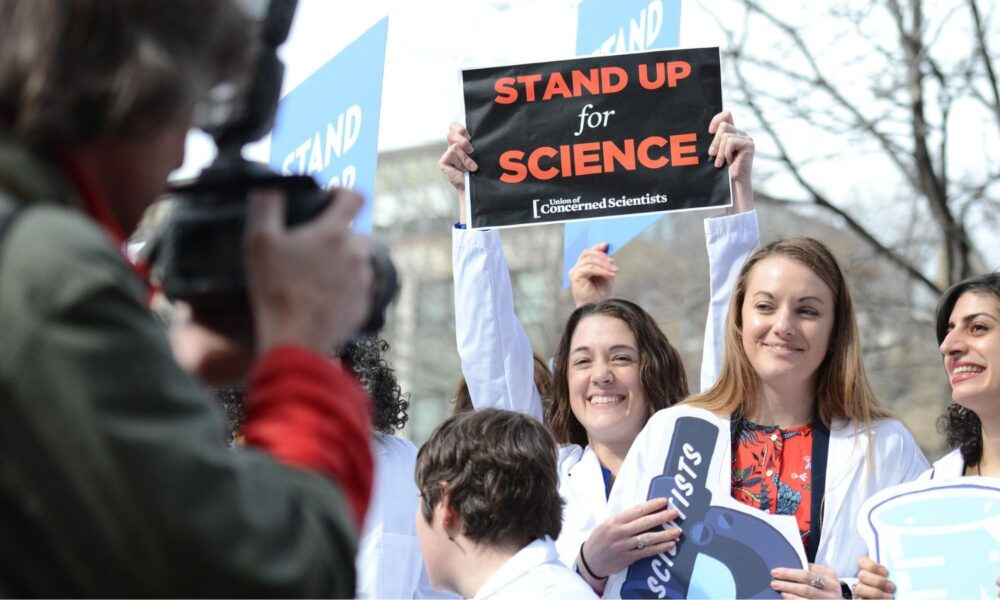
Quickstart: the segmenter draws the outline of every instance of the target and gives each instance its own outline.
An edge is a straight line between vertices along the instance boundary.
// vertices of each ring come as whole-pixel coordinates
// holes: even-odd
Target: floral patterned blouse
[[[813,428],[812,424],[782,430],[775,426],[766,427],[744,420],[737,427],[737,432],[733,442],[732,485],[732,496],[740,502],[774,514],[795,515],[804,547],[808,548],[808,536],[810,527],[811,491],[811,461]]]

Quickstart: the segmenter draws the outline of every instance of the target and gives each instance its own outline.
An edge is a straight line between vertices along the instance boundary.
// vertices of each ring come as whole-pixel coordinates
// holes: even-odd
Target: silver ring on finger
[[[641,534],[637,536],[636,537],[636,544],[635,549],[640,551],[644,549],[646,545]]]
[[[821,590],[825,589],[825,583],[823,577],[818,575],[812,579],[809,584],[813,588]]]

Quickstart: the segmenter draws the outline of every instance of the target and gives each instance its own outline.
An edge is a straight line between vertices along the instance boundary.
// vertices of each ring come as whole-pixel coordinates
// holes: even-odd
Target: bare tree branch
[[[990,53],[988,49],[982,21],[977,4],[975,0],[966,0],[972,16],[976,37],[976,49],[982,60],[986,73],[988,82],[993,94],[993,101],[992,108],[996,117],[996,123],[1000,128],[1000,86],[998,86],[998,80],[993,68]]]
[[[908,27],[898,0],[888,0],[887,4],[896,24],[901,43],[907,60],[908,86],[910,92],[913,146],[913,155],[919,182],[917,187],[927,199],[932,213],[941,226],[944,234],[944,245],[945,257],[939,279],[943,287],[949,283],[972,275],[970,260],[971,251],[963,225],[956,220],[949,207],[947,189],[942,177],[946,156],[939,157],[940,165],[936,167],[927,145],[929,129],[925,114],[924,75],[921,67],[924,62],[925,50],[922,43],[923,25],[923,14],[920,0],[913,0],[910,5],[910,23]]]
[[[752,10],[762,15],[790,38],[809,65],[814,77],[814,84],[824,89],[837,104],[852,114],[860,127],[871,134],[885,149],[887,155],[914,187],[920,187],[919,178],[903,160],[896,153],[892,141],[876,127],[874,123],[870,120],[833,85],[820,69],[812,53],[796,29],[764,9],[754,0],[743,0],[748,10]]]
[[[943,290],[913,267],[911,263],[896,252],[876,239],[864,226],[859,223],[848,213],[831,203],[825,198],[821,196],[812,196],[812,202],[837,215],[843,220],[849,229],[864,240],[878,254],[884,257],[915,279],[924,285],[935,294],[940,294]],[[804,202],[774,197],[764,192],[754,191],[755,198],[764,202],[789,206],[802,205]]]
[[[877,239],[864,226],[845,211],[830,201],[805,179],[797,162],[793,160],[767,117],[753,99],[753,94],[747,93],[747,103],[764,129],[776,145],[780,158],[796,181],[809,195],[811,202],[835,214],[843,219],[848,228],[869,244],[880,254],[884,256],[912,277],[926,286],[935,294],[941,294],[942,288],[933,282],[906,260]],[[733,68],[739,84],[745,91],[749,88],[738,65]],[[779,202],[777,198],[757,190],[755,196],[766,201]]]

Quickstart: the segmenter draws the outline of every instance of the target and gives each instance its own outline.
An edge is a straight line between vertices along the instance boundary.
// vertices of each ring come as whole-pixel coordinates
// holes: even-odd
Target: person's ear
[[[461,518],[450,504],[450,498],[448,494],[444,494],[438,503],[435,508],[435,517],[439,519],[443,529],[450,539],[454,541],[454,537],[460,534],[462,530]]]

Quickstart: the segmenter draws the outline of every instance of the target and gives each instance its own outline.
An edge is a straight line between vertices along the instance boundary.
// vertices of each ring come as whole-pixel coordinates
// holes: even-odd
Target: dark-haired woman
[[[1000,478],[1000,272],[971,278],[958,283],[945,292],[936,310],[936,332],[945,370],[952,389],[952,402],[943,418],[947,444],[955,449],[935,463],[920,479],[937,480],[955,479],[965,476],[982,476]],[[859,560],[859,583],[854,590],[856,596],[865,598],[892,597],[895,587],[885,567],[867,558]]]
[[[411,442],[393,434],[407,423],[408,395],[402,393],[394,372],[383,357],[389,344],[378,336],[355,337],[337,351],[338,359],[353,372],[371,399],[372,425],[371,447],[374,459],[374,477],[371,500],[360,535],[356,564],[358,598],[412,598],[436,594],[430,586],[420,553],[412,514],[415,506],[416,489],[412,479],[417,450]]]
[[[576,570],[600,594],[608,575],[639,559],[671,549],[680,533],[676,527],[651,533],[642,532],[670,521],[678,514],[661,500],[644,502],[618,514],[610,514],[606,498],[632,442],[651,414],[684,398],[689,391],[681,357],[647,312],[631,302],[614,300],[586,303],[608,297],[615,272],[612,261],[596,248],[582,254],[573,279],[573,292],[579,306],[565,327],[556,356],[549,426],[560,446],[560,492],[567,503],[561,533],[556,543],[562,561]],[[475,408],[495,407],[522,412],[543,419],[542,403],[532,381],[532,348],[514,313],[509,274],[497,231],[466,231],[461,224],[455,228],[453,262],[456,291],[456,333],[463,370]],[[721,344],[711,332],[721,330],[732,280],[759,237],[750,181],[754,142],[734,126],[731,114],[722,112],[713,119],[708,132],[715,135],[709,153],[717,169],[728,164],[735,206],[726,217],[706,220],[713,292],[704,361],[714,366]],[[463,190],[465,172],[476,170],[469,132],[453,123],[448,136],[449,146],[439,164],[456,188]],[[707,368],[702,379],[714,380],[714,367]]]
[[[356,336],[336,350],[335,357],[330,360],[350,370],[360,383],[370,399],[371,425],[371,447],[374,460],[374,478],[369,506],[362,524],[355,561],[357,598],[441,598],[454,596],[433,589],[430,585],[418,545],[413,514],[416,509],[416,487],[412,479],[418,450],[413,443],[393,434],[405,426],[408,419],[408,395],[402,392],[393,369],[384,358],[390,344],[378,336]],[[246,412],[243,388],[216,389],[215,396],[225,410],[230,428],[230,437],[234,444],[242,445],[241,431]]]

